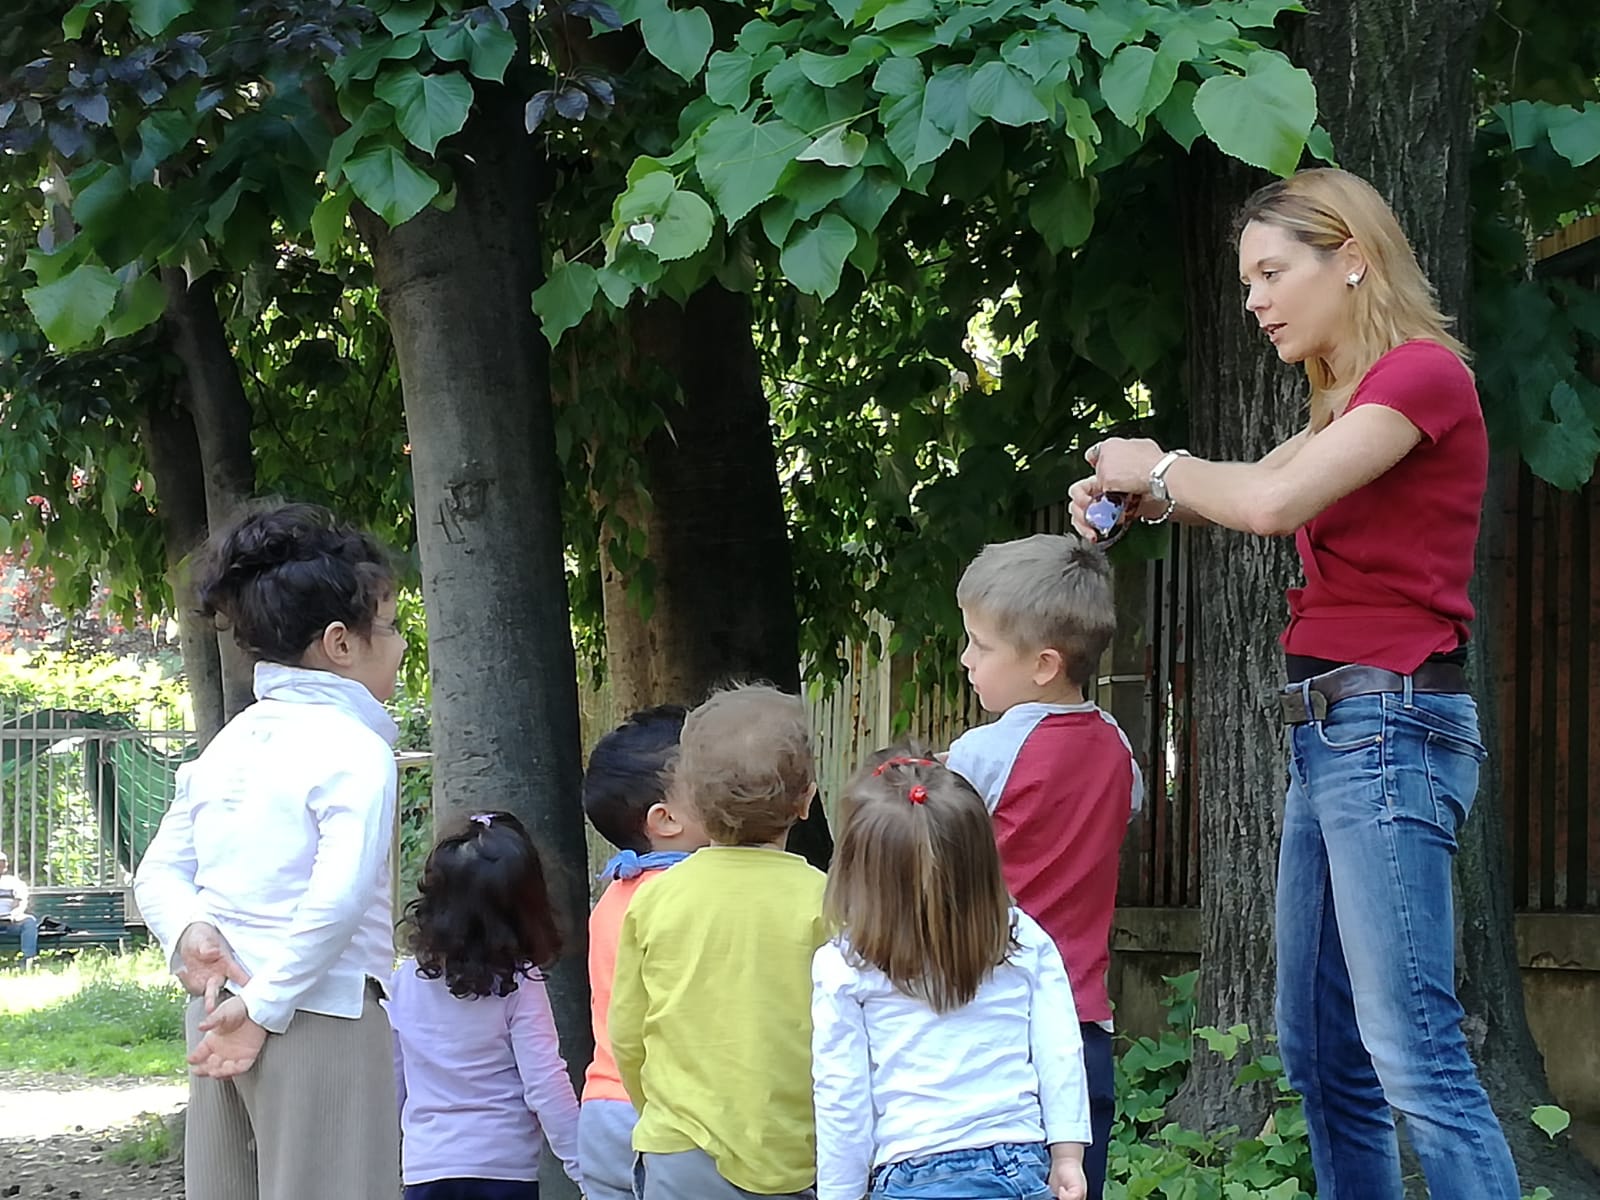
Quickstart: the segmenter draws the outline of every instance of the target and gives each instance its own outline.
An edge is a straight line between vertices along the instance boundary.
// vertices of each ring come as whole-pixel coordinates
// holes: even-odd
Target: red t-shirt
[[[1018,907],[1034,919],[1055,942],[1066,966],[1080,1022],[1105,1022],[1112,1016],[1106,981],[1121,847],[1132,811],[1142,801],[1142,780],[1125,736],[1110,716],[1091,704],[1064,706],[1024,704],[1007,711],[997,722],[971,730],[951,745],[947,765],[972,783],[992,812],[1004,880]]]
[[[1306,578],[1305,587],[1288,589],[1290,621],[1281,641],[1287,653],[1411,673],[1433,653],[1450,651],[1467,641],[1474,611],[1468,597],[1488,465],[1488,444],[1473,376],[1454,353],[1436,342],[1421,340],[1404,343],[1382,356],[1360,381],[1345,412],[1376,403],[1401,413],[1422,433],[1422,440],[1387,473],[1330,505],[1296,532],[1296,542]]]

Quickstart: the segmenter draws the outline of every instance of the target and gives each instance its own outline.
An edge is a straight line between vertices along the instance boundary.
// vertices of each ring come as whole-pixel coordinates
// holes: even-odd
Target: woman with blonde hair
[[[882,751],[850,782],[840,804],[838,841],[824,896],[824,913],[835,935],[813,959],[813,1056],[819,1200],[1002,1200],[1085,1200],[1084,1150],[1092,1135],[1081,1036],[1069,978],[1053,940],[1010,901],[988,811],[972,785],[949,769],[911,750]]]
[[[1402,1112],[1434,1197],[1514,1200],[1522,1195],[1510,1153],[1467,1050],[1455,988],[1451,864],[1486,755],[1464,669],[1473,609],[1467,598],[1489,459],[1483,417],[1467,359],[1391,211],[1371,185],[1341,170],[1312,170],[1262,188],[1246,203],[1238,222],[1239,267],[1247,309],[1284,361],[1303,364],[1311,391],[1307,426],[1255,463],[1209,462],[1146,440],[1108,439],[1088,453],[1096,473],[1071,489],[1074,525],[1087,537],[1099,535],[1086,509],[1101,496],[1123,497],[1124,520],[1208,522],[1264,536],[1295,536],[1306,584],[1288,591],[1290,621],[1282,637],[1287,683],[1275,701],[1290,729],[1290,762],[1277,891],[1278,1031],[1286,1072],[1303,1096],[1320,1200],[1400,1200],[1402,1185],[1392,1108]]]

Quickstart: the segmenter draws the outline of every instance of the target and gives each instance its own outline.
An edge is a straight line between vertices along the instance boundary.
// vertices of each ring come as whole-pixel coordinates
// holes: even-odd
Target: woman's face
[[[1346,276],[1364,269],[1359,260],[1344,252],[1323,255],[1277,225],[1251,221],[1241,233],[1239,249],[1241,282],[1247,290],[1246,310],[1254,316],[1284,363],[1298,363],[1317,357],[1329,359],[1347,332],[1350,287]]]

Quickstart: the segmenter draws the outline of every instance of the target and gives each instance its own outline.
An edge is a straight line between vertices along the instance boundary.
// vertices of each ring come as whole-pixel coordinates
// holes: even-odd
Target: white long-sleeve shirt
[[[403,1181],[408,1185],[450,1178],[537,1181],[540,1152],[545,1140],[562,1162],[570,1179],[582,1186],[577,1153],[578,1102],[562,1056],[545,983],[541,978],[523,978],[509,996],[462,999],[452,996],[445,981],[420,978],[413,959],[406,959],[394,973],[388,1009],[394,1032],[395,1060],[403,1139]]]
[[[943,1014],[898,990],[876,967],[852,965],[847,945],[836,939],[818,950],[813,961],[813,1074],[819,1176],[817,1200],[862,1200],[873,1168],[909,1158],[1008,1143],[1091,1142],[1091,1132],[1080,1028],[1067,975],[1055,946],[1034,921],[1015,908],[1011,911],[1019,949],[986,980],[968,1006]]]
[[[362,1013],[367,979],[388,980],[394,960],[388,859],[396,800],[395,723],[363,684],[328,672],[262,663],[255,670],[256,702],[228,723],[196,761],[179,770],[174,801],[138,868],[133,889],[143,917],[175,964],[176,941],[191,923],[208,921],[219,929],[252,979],[239,991],[251,1018],[271,1032],[284,1032],[296,1010],[351,1019]]]

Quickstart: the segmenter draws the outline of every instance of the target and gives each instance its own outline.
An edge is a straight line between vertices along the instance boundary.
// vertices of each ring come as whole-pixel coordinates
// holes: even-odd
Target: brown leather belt
[[[1330,708],[1337,702],[1354,696],[1405,691],[1406,676],[1380,668],[1356,664],[1344,666],[1282,689],[1278,695],[1285,724],[1294,725],[1325,719]],[[1469,691],[1465,669],[1451,663],[1425,662],[1410,676],[1413,693],[1464,693]]]

